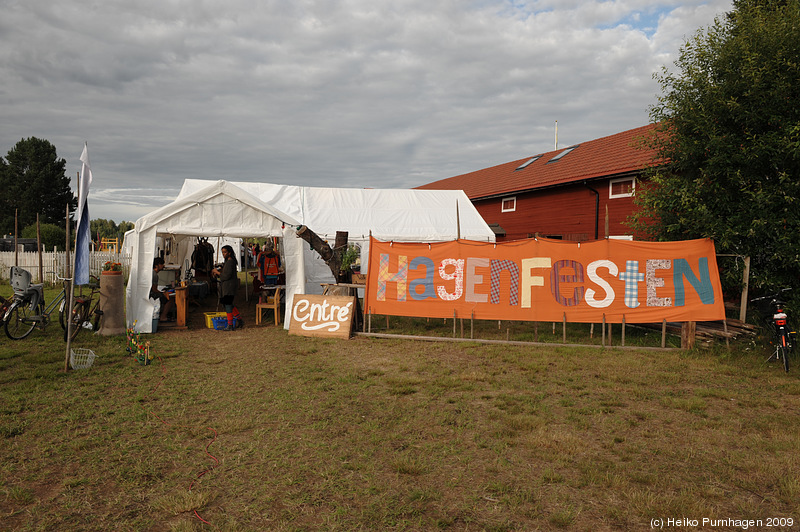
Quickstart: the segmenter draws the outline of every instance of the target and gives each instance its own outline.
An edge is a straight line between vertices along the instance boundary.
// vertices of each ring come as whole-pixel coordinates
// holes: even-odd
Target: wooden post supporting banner
[[[664,348],[666,347],[666,327],[667,323],[665,318],[662,323],[662,336],[661,347]]]
[[[601,344],[604,348],[606,344],[606,323],[605,314],[603,314],[602,325],[602,335]]]
[[[470,339],[474,339],[474,311],[471,312],[470,329]]]
[[[687,322],[683,322],[681,332],[681,349],[691,349],[695,346],[696,332],[696,322],[692,321]]]
[[[562,343],[566,343],[566,313],[563,313],[562,326]]]
[[[624,348],[625,344],[625,340],[626,326],[625,315],[623,315],[622,320],[621,340],[621,344]]]
[[[729,350],[730,344],[729,340],[727,323],[727,319],[726,319],[724,320],[723,321],[723,326],[725,337],[726,342],[726,346]]]

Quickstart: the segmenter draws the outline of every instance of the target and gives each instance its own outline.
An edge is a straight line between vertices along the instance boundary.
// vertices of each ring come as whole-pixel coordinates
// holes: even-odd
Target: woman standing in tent
[[[212,271],[212,275],[218,278],[220,285],[219,289],[221,296],[220,301],[224,306],[227,316],[228,326],[223,330],[231,331],[238,327],[243,327],[243,321],[238,310],[233,304],[235,295],[238,288],[237,263],[233,249],[230,245],[226,245],[221,248],[222,255],[225,261],[221,269],[215,268]],[[234,317],[237,321],[237,325],[234,327]]]

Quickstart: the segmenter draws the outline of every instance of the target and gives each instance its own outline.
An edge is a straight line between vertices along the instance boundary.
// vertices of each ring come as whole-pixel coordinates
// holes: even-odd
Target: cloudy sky
[[[84,140],[88,142],[94,180],[89,202],[91,217],[130,221],[174,199],[185,177],[339,187],[407,188],[554,149],[556,120],[559,147],[582,142],[648,124],[648,110],[660,92],[652,74],[672,65],[684,41],[732,8],[731,0],[229,0],[0,0],[0,155],[4,156],[20,139],[32,136],[49,140],[67,162],[67,175],[75,181]]]

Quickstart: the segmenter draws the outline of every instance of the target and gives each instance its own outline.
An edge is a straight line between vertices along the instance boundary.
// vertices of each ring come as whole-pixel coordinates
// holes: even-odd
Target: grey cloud
[[[587,1],[394,1],[232,0],[227,2],[142,0],[94,2],[31,0],[11,3],[0,21],[0,114],[0,153],[6,153],[21,137],[36,136],[50,140],[68,162],[68,175],[76,175],[84,139],[88,141],[95,179],[89,203],[94,217],[132,220],[173,198],[185,178],[253,180],[321,186],[409,187],[552,149],[555,119],[559,121],[559,141],[564,146],[646,124],[658,89],[651,74],[674,60],[683,39],[731,8],[730,0],[649,2],[645,0]],[[636,26],[644,20],[658,20],[658,28]]]

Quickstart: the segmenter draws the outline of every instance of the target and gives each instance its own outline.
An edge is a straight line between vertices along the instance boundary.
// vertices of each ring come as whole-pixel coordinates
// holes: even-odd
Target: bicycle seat
[[[10,272],[11,283],[14,293],[21,296],[25,295],[30,287],[31,275],[28,271],[16,266],[12,266]]]
[[[31,278],[30,272],[16,266],[13,266],[10,273],[12,287],[15,295],[31,302],[31,309],[35,308],[42,296],[43,290],[43,284],[30,284]]]

